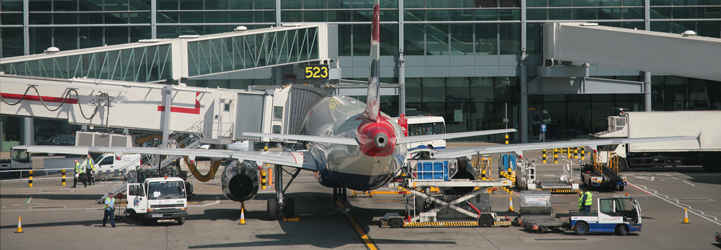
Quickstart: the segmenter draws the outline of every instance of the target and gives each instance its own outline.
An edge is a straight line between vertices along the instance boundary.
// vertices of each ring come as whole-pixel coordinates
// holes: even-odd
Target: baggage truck
[[[611,145],[598,147],[598,156],[601,163],[608,163],[609,155],[618,161],[618,171],[624,171],[629,167],[656,167],[686,165],[702,165],[706,170],[714,172],[721,172],[721,130],[719,126],[721,122],[721,111],[665,111],[663,112],[632,112],[624,113],[620,116],[609,116],[608,121],[608,130],[594,135],[598,138],[637,138],[671,136],[698,136],[697,140],[674,141],[624,144]]]

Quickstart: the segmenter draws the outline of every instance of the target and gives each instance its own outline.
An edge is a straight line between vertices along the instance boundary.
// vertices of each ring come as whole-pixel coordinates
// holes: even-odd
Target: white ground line
[[[695,186],[695,184],[693,184],[685,180],[683,182],[692,186]]]
[[[642,185],[635,185],[631,183],[627,183],[630,185],[640,190],[658,198],[680,208],[687,207],[689,212],[720,226],[721,226],[721,223],[716,216],[706,215],[703,211],[693,208],[689,205],[681,203],[677,200],[674,202],[671,198],[666,195],[662,194],[658,194],[656,190],[649,189],[648,187]],[[643,189],[639,187],[639,186],[643,187]]]

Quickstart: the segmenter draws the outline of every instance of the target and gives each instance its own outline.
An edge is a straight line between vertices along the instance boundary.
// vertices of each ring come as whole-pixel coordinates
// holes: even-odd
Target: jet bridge
[[[326,23],[314,23],[249,30],[239,27],[233,32],[205,35],[187,35],[172,39],[148,39],[133,43],[56,52],[50,48],[42,54],[4,58],[0,64],[0,71],[10,75],[28,76],[65,79],[82,78],[137,82],[156,82],[170,79],[190,78],[250,69],[288,65],[309,62],[328,61],[328,29]]]
[[[695,33],[676,34],[602,26],[592,23],[545,23],[544,28],[544,60],[570,61],[577,63],[588,63],[650,72],[654,74],[683,76],[687,77],[721,81],[721,75],[718,71],[718,61],[721,56],[721,39],[695,36]]]

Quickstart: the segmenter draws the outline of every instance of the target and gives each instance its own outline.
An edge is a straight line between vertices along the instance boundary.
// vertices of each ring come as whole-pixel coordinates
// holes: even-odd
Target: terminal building
[[[679,34],[690,30],[703,37],[721,38],[721,0],[406,0],[382,1],[380,7],[381,83],[405,83],[405,114],[444,116],[449,132],[522,127],[521,116],[527,115],[528,134],[513,133],[510,142],[540,141],[540,124],[547,124],[546,141],[554,141],[587,138],[589,134],[605,130],[607,117],[624,111],[721,110],[721,85],[712,80],[650,73],[650,81],[642,71],[593,64],[585,66],[588,77],[621,82],[650,83],[650,100],[641,92],[620,93],[599,91],[592,93],[568,93],[548,91],[527,92],[527,106],[522,113],[523,86],[531,84],[542,74],[537,67],[561,62],[544,60],[543,28],[546,22],[592,22],[598,25]],[[328,55],[342,70],[342,79],[367,80],[371,29],[372,0],[147,0],[3,0],[0,6],[0,58],[6,58],[44,53],[51,46],[63,51],[137,42],[141,40],[232,32],[237,26],[245,26],[250,30],[299,23],[328,23],[330,41],[338,41],[329,47]],[[213,88],[248,89],[250,85],[282,85],[293,81],[282,74],[289,69],[265,68],[191,77],[186,85]],[[68,133],[79,128],[64,121],[3,115],[1,121],[2,141],[35,142],[56,134]],[[398,95],[389,95],[382,98],[382,111],[391,116],[399,116],[402,105]],[[471,138],[471,141],[503,142],[503,135]],[[22,138],[26,129],[34,129],[33,138]]]

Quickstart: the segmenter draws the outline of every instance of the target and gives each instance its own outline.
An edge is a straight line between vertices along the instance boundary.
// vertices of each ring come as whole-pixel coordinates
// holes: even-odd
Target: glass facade
[[[721,0],[651,0],[647,17],[643,0],[527,0],[523,6],[521,0],[405,0],[403,6],[392,0],[381,0],[381,56],[394,62],[402,49],[404,56],[413,58],[414,62],[407,59],[406,88],[407,114],[444,115],[450,132],[506,127],[502,122],[507,112],[510,119],[508,126],[518,128],[520,111],[520,74],[516,70],[524,39],[530,67],[541,65],[542,41],[542,23],[552,21],[580,21],[597,22],[601,25],[674,33],[694,30],[700,36],[721,38]],[[372,13],[372,0],[281,0],[278,5],[271,0],[32,0],[25,9],[22,0],[2,0],[0,4],[0,58],[40,53],[52,46],[67,50],[135,42],[141,39],[162,38],[175,38],[181,35],[200,35],[227,32],[240,25],[253,29],[274,26],[281,22],[328,22],[338,26],[337,56],[359,61],[369,56],[370,25]],[[543,122],[550,122],[548,139],[559,140],[584,137],[605,128],[605,117],[614,114],[618,109],[643,110],[643,94],[626,94],[622,95],[529,95],[529,126],[535,131],[533,119]],[[653,75],[652,80],[652,106],[654,110],[721,110],[721,86],[716,82],[682,77]],[[98,55],[94,58],[67,58],[67,60],[87,60],[87,67],[76,71],[62,68],[63,62],[30,62],[5,71],[35,70],[41,75],[96,76],[106,79],[136,80],[162,78],[162,60],[150,64],[156,68],[143,67],[143,62],[138,62],[137,71],[111,73],[113,69],[100,69],[92,65],[114,55]],[[226,48],[234,41],[209,41],[188,45],[197,63],[196,74],[238,69],[243,62],[262,65],[259,53],[254,60],[234,59],[235,53]],[[190,85],[235,88],[245,88],[249,85],[275,83],[268,78],[258,79],[195,80]],[[619,70],[614,73],[598,73],[595,77],[638,81],[643,76]],[[397,97],[384,97],[383,112],[397,115]],[[226,51],[215,55],[223,62],[214,64],[209,51]],[[501,136],[473,138],[473,140],[502,141]],[[439,70],[437,63],[448,62],[448,71]],[[524,35],[521,19],[524,12],[527,20]],[[475,73],[464,72],[460,67],[475,68]],[[472,58],[468,61],[454,61],[457,57]],[[512,141],[519,141],[518,134],[512,134]],[[160,46],[153,53],[165,53]],[[342,77],[358,79],[358,75],[346,76]],[[387,82],[397,82],[397,78],[389,78]],[[527,81],[535,77],[531,71]],[[647,18],[651,27],[644,25]]]

